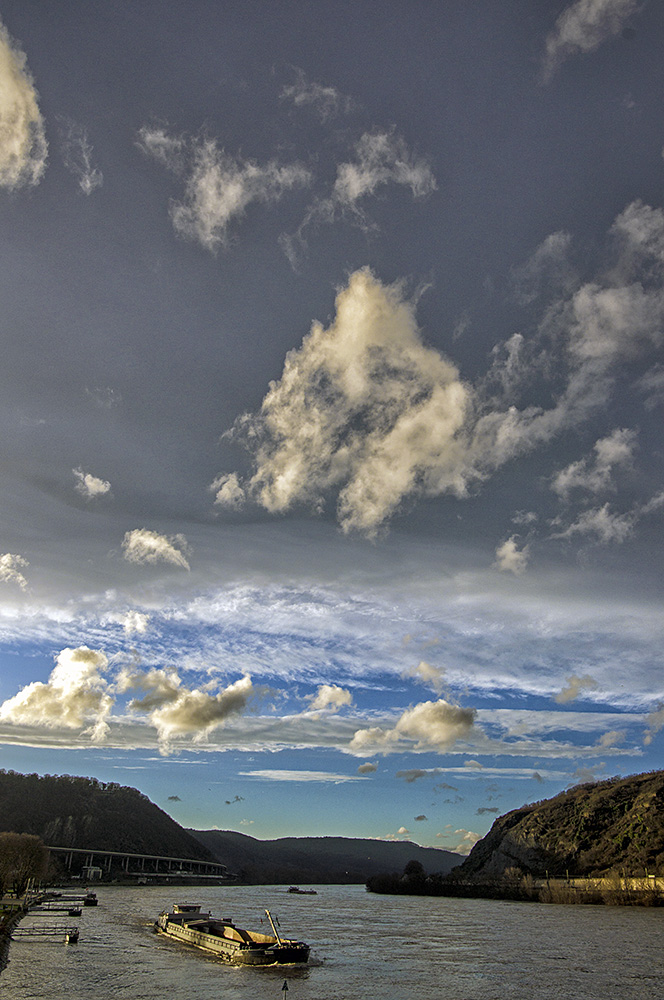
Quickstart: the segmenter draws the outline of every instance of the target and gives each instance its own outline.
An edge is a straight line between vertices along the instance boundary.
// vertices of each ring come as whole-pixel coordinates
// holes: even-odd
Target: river
[[[660,1000],[664,994],[663,909],[551,905],[498,901],[382,896],[367,893],[363,886],[319,886],[317,896],[288,895],[285,887],[98,887],[99,907],[84,908],[82,917],[57,921],[79,924],[79,944],[25,938],[12,941],[8,966],[0,976],[0,993],[12,1000],[162,1000],[418,1000],[605,1000],[608,996],[626,1000]],[[217,915],[231,916],[239,926],[258,929],[265,906],[279,917],[282,934],[308,941],[313,949],[308,967],[236,968],[152,932],[152,922],[159,912],[174,902],[197,902]],[[26,917],[20,927],[56,919],[35,914]]]

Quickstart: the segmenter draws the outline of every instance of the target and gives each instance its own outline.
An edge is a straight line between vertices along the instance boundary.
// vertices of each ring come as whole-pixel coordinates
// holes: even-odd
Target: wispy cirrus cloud
[[[596,493],[611,487],[613,469],[629,467],[633,459],[637,436],[635,431],[624,428],[614,430],[611,434],[597,441],[594,446],[594,456],[570,464],[555,475],[552,482],[552,487],[557,494],[565,499],[574,488]]]
[[[445,688],[445,672],[444,668],[438,667],[425,661],[420,661],[416,666],[408,668],[404,673],[404,677],[410,677],[423,684],[429,687],[437,694],[442,694]]]
[[[38,104],[38,95],[23,52],[9,34],[6,28],[0,22],[0,186],[12,190],[37,184],[45,171],[48,149],[42,116]]]
[[[644,395],[644,404],[647,410],[652,410],[664,403],[664,365],[656,364],[645,373],[637,382],[637,389]]]
[[[374,194],[379,187],[390,183],[409,188],[414,198],[424,197],[435,191],[437,186],[435,178],[427,160],[417,156],[410,151],[402,137],[394,132],[377,129],[363,134],[356,144],[354,160],[339,164],[332,194],[332,204],[358,211],[358,203],[366,196]]]
[[[576,0],[561,13],[556,22],[554,29],[547,38],[541,71],[541,82],[549,83],[560,66],[567,58],[576,54],[592,52],[609,38],[618,34],[622,29],[629,16],[639,8],[639,0]]]
[[[300,254],[307,248],[306,232],[311,226],[331,223],[342,217],[368,231],[376,228],[366,210],[366,200],[387,184],[408,188],[415,199],[425,198],[437,189],[436,179],[427,160],[414,154],[396,131],[377,128],[363,134],[354,147],[354,159],[341,162],[336,166],[336,177],[329,196],[315,198],[294,235],[283,234],[280,243],[292,266],[297,268]]]
[[[281,100],[290,101],[297,108],[309,107],[314,111],[321,122],[326,123],[340,114],[347,114],[355,107],[354,102],[351,98],[343,94],[335,87],[308,80],[305,73],[300,69],[295,69],[296,81],[292,84],[284,85],[279,95]]]
[[[340,784],[350,781],[361,780],[357,775],[352,775],[322,771],[301,770],[256,769],[258,770],[243,771],[239,772],[241,776],[261,780],[281,782],[326,783]]]
[[[558,293],[574,287],[576,279],[569,257],[572,241],[571,234],[559,230],[547,236],[525,263],[511,269],[511,284],[517,301],[523,305],[530,304],[552,288]]]
[[[664,490],[652,497],[645,503],[636,505],[629,511],[621,513],[611,511],[609,503],[604,504],[603,506],[585,510],[561,531],[555,532],[550,537],[558,539],[569,539],[575,536],[587,536],[600,544],[623,543],[631,536],[641,518],[661,509],[664,505]],[[560,518],[552,523],[560,524]]]
[[[275,159],[261,165],[252,160],[243,160],[220,149],[215,140],[204,137],[170,136],[163,128],[143,127],[139,133],[139,146],[147,154],[184,179],[185,192],[182,202],[172,202],[170,213],[175,230],[182,236],[195,241],[213,253],[229,244],[231,226],[241,218],[252,201],[268,204],[277,202],[291,189],[308,185],[311,180],[310,171],[299,162],[281,166]]]
[[[60,123],[62,154],[64,165],[76,179],[82,193],[88,196],[103,185],[103,174],[98,168],[94,167],[92,161],[93,151],[86,129],[78,123],[66,118],[61,118]]]
[[[92,389],[86,388],[85,391],[86,396],[100,409],[105,410],[110,410],[122,403],[122,396],[119,391],[111,387],[96,387]]]

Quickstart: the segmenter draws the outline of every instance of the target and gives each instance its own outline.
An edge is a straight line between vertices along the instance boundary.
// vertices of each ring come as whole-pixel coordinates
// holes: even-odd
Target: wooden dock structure
[[[54,924],[50,925],[38,924],[27,927],[18,927],[14,929],[11,936],[13,940],[28,938],[52,938],[56,937],[61,938],[67,943],[77,943],[79,936],[79,931],[78,926],[67,924]]]

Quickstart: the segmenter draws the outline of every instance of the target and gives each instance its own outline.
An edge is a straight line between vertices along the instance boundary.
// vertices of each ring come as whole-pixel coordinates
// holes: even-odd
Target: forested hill
[[[408,842],[394,842],[336,837],[300,838],[282,838],[274,840],[258,840],[249,836],[229,831],[190,831],[214,854],[215,858],[240,875],[244,881],[256,884],[321,883],[364,883],[371,875],[387,871],[401,871],[410,860],[418,860],[427,871],[446,873],[461,862],[460,856],[451,852],[432,848],[423,848]]]
[[[417,860],[430,872],[448,872],[462,859],[454,853],[405,843],[330,837],[312,838],[286,838],[265,842],[236,832],[185,830],[137,789],[82,777],[25,775],[0,769],[0,830],[39,835],[46,845],[120,851],[205,860],[217,860],[250,883],[364,882],[373,873],[388,870],[401,871],[408,861]]]
[[[0,831],[36,834],[48,845],[121,851],[205,860],[214,860],[205,846],[135,788],[83,777],[26,775],[0,770]]]
[[[462,877],[491,878],[502,875],[507,869],[516,868],[527,874],[542,876],[548,871],[551,876],[587,876],[622,870],[627,874],[664,873],[664,770],[576,786],[550,799],[522,807],[497,819],[490,831],[473,849],[458,871]]]

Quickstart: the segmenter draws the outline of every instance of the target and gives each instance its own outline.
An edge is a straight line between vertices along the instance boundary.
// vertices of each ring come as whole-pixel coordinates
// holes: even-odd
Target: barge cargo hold
[[[259,966],[263,965],[307,963],[310,949],[306,943],[280,937],[269,910],[264,910],[273,930],[273,935],[237,928],[230,918],[213,918],[209,913],[202,913],[199,905],[187,904],[174,905],[171,912],[163,911],[155,924],[155,929],[177,940],[200,948],[215,955],[224,961],[234,964]]]

